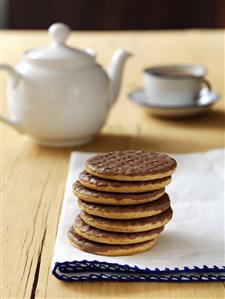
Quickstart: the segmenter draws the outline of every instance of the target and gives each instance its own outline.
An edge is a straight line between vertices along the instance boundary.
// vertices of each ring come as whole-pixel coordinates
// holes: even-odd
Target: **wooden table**
[[[54,278],[51,273],[51,262],[67,172],[69,155],[72,150],[87,151],[106,151],[118,149],[143,149],[156,151],[181,152],[203,151],[224,146],[224,104],[222,100],[216,105],[211,113],[197,117],[184,120],[164,120],[155,118],[149,115],[143,110],[128,102],[127,93],[134,88],[141,85],[142,76],[141,72],[144,67],[152,64],[173,63],[201,63],[209,69],[208,77],[214,87],[223,95],[224,81],[224,32],[220,30],[214,31],[203,31],[132,32],[106,33],[86,33],[74,32],[69,41],[71,45],[79,47],[94,47],[98,53],[98,60],[105,65],[109,62],[110,56],[117,47],[122,47],[133,52],[135,56],[128,63],[125,71],[123,86],[119,99],[113,108],[101,133],[91,144],[78,148],[56,149],[38,147],[32,144],[29,138],[19,135],[10,128],[1,124],[1,252],[2,298],[81,298],[85,299],[98,298],[180,298],[224,298],[224,283],[108,283],[104,282],[86,283],[63,283]],[[3,31],[0,45],[3,52],[3,61],[13,64],[20,61],[22,51],[49,43],[49,38],[46,32],[22,31]],[[5,74],[1,81],[1,109],[5,114]]]

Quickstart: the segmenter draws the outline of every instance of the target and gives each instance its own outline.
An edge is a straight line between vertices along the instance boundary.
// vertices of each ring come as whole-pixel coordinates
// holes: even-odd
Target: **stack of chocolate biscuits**
[[[100,154],[92,157],[87,160],[85,166],[85,170],[79,174],[78,180],[73,184],[73,190],[78,199],[78,204],[81,211],[77,217],[68,233],[69,240],[76,247],[84,251],[95,254],[113,256],[126,255],[130,255],[145,251],[151,248],[156,242],[165,225],[169,222],[172,217],[172,211],[170,204],[169,196],[165,193],[165,186],[171,182],[171,176],[176,168],[176,161],[169,156],[161,153],[127,150],[129,151],[118,151]]]

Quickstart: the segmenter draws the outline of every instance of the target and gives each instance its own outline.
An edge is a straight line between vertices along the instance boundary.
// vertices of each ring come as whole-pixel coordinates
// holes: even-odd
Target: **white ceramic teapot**
[[[119,92],[124,63],[130,54],[125,51],[120,49],[113,55],[111,63],[107,74],[103,69],[95,60],[95,51],[90,49],[81,50],[68,47],[64,44],[70,32],[70,28],[66,25],[61,23],[55,23],[49,28],[49,32],[53,39],[53,43],[49,46],[42,48],[29,50],[24,53],[23,60],[14,68],[5,64],[0,65],[0,68],[8,72],[10,76],[7,93],[8,106],[10,114],[10,119],[0,116],[3,121],[14,128],[21,133],[27,134],[34,139],[37,143],[49,146],[63,146],[80,145],[89,142],[101,128],[105,121],[110,108],[117,97]]]

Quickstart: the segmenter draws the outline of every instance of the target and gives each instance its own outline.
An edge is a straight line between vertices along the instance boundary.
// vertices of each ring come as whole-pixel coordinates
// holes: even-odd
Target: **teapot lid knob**
[[[43,47],[26,51],[24,56],[25,60],[36,65],[44,66],[49,67],[55,67],[63,69],[71,69],[80,68],[84,66],[91,65],[95,64],[95,55],[93,55],[93,51],[90,51],[78,49],[68,46],[65,44],[69,34],[70,34],[70,27],[63,23],[54,23],[49,27],[48,32],[51,37],[53,41],[51,44]]]
[[[55,23],[49,27],[48,31],[50,35],[51,35],[53,39],[55,44],[61,45],[65,44],[65,42],[70,32],[70,27],[63,23]]]

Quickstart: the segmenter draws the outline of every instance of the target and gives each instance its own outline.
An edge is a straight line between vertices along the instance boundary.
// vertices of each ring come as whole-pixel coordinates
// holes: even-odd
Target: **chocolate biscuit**
[[[120,193],[106,192],[94,190],[88,188],[82,185],[81,185],[79,181],[76,181],[73,185],[73,191],[76,196],[84,201],[93,203],[111,205],[134,205],[149,202],[156,200],[161,197],[164,193],[165,192],[165,188],[160,189],[142,193]]]
[[[78,199],[78,204],[79,208],[89,214],[105,218],[114,219],[134,219],[138,218],[147,217],[159,214],[166,210],[170,207],[170,203],[169,196],[165,193],[162,197],[154,201],[147,203],[132,205],[114,206],[116,205],[105,205],[87,202]]]
[[[75,220],[73,225],[74,231],[82,237],[83,237],[89,240],[101,243],[112,244],[131,244],[143,242],[145,241],[154,239],[159,237],[159,234],[163,231],[164,227],[157,228],[152,230],[142,232],[130,233],[125,233],[111,232],[98,229],[91,226],[87,224],[81,219],[79,215],[78,215]]]
[[[149,230],[161,227],[165,225],[171,220],[172,216],[172,210],[173,209],[169,208],[167,210],[160,214],[153,216],[143,218],[126,220],[110,219],[105,218],[91,215],[83,211],[80,212],[80,216],[84,222],[85,222],[91,226],[107,231],[124,232],[130,233],[131,232],[140,232]]]
[[[170,183],[171,179],[171,177],[166,177],[149,181],[130,181],[132,182],[124,181],[119,181],[100,178],[88,173],[87,171],[84,171],[79,174],[78,179],[80,183],[81,184],[86,187],[91,189],[105,192],[126,193],[132,193],[147,192],[164,188],[164,187]]]
[[[157,239],[150,240],[139,243],[134,244],[118,245],[111,244],[109,245],[96,242],[88,240],[80,236],[74,231],[73,227],[72,226],[68,232],[68,237],[72,245],[77,248],[83,251],[85,251],[94,254],[106,256],[119,256],[132,255],[146,251],[153,247],[157,240]]]
[[[137,151],[133,150],[128,150],[126,151],[117,151],[99,154],[87,159],[85,166],[86,171],[95,176],[103,178],[108,179],[123,181],[147,181],[161,178],[170,176],[174,173],[177,164],[175,160],[171,157],[165,154],[156,152],[145,152],[141,150]]]

